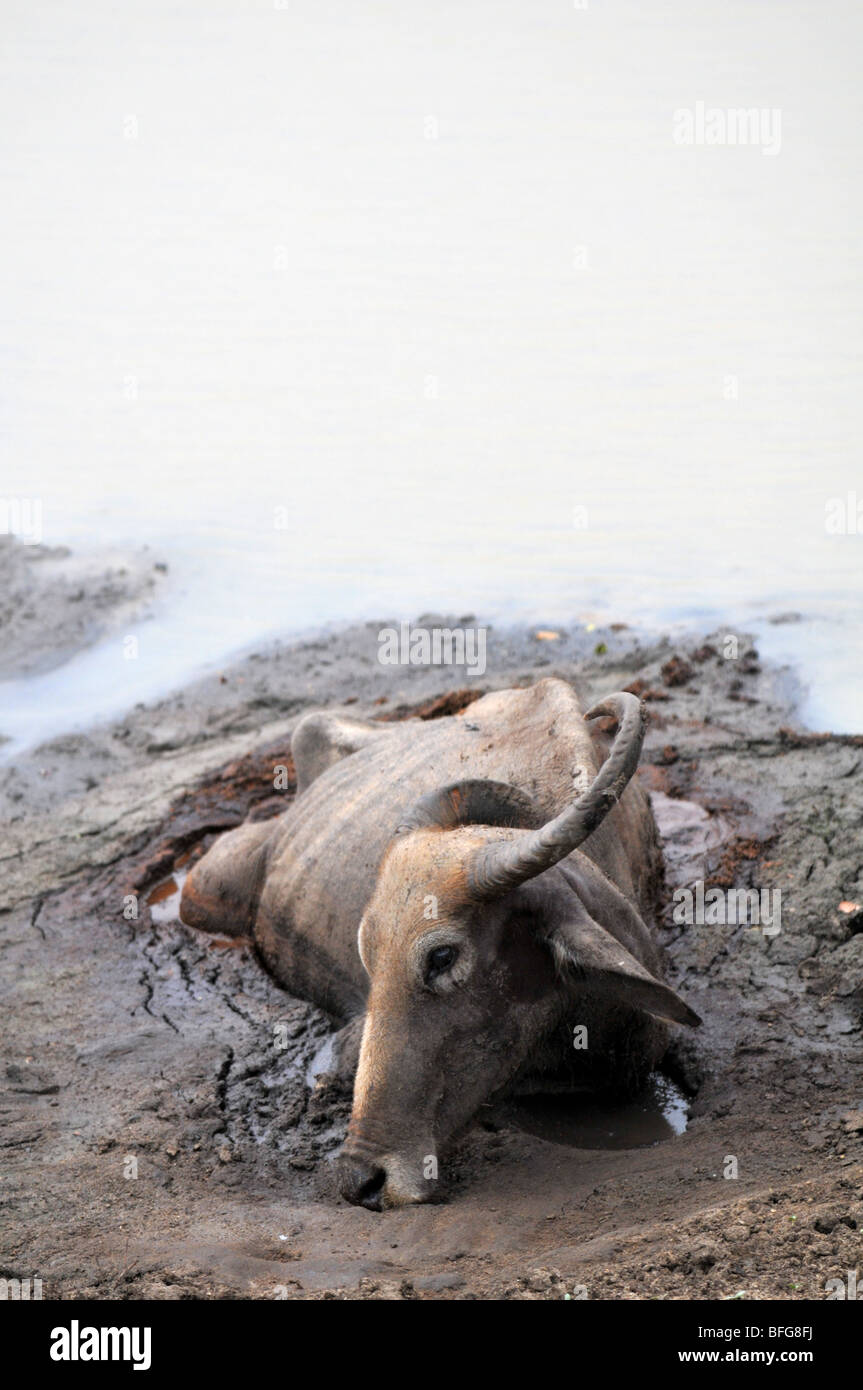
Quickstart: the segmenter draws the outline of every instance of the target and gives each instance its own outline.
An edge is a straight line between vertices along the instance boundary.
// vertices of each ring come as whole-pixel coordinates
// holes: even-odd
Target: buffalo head
[[[437,1187],[439,1155],[494,1094],[569,1057],[571,1066],[585,1058],[572,1050],[572,1027],[585,1025],[596,1076],[605,1065],[644,1073],[661,1053],[662,1019],[695,1025],[698,1016],[656,975],[658,956],[649,931],[630,900],[585,853],[574,854],[619,799],[637,764],[644,732],[643,709],[633,695],[615,695],[586,715],[615,714],[619,728],[611,752],[587,792],[553,820],[539,825],[532,801],[512,786],[494,782],[463,782],[425,797],[392,840],[359,929],[358,946],[370,986],[348,1138],[340,1158],[341,1191],[351,1201],[376,1209],[430,1200]]]

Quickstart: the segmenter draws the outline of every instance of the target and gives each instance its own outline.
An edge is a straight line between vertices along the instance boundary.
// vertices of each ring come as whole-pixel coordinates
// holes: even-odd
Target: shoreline
[[[146,546],[134,551],[101,548],[92,552],[77,553],[64,545],[29,544],[7,534],[0,534],[0,682],[43,675],[59,668],[81,652],[96,645],[111,633],[140,621],[150,611],[169,569],[163,558]]]
[[[650,634],[624,624],[547,629],[530,626],[502,628],[486,625],[486,668],[480,677],[464,666],[388,664],[378,661],[379,634],[393,624],[392,619],[323,628],[315,637],[268,644],[157,699],[132,703],[120,716],[56,735],[29,746],[0,745],[0,819],[24,805],[41,815],[58,799],[89,792],[96,780],[145,767],[163,755],[177,758],[194,749],[196,761],[231,738],[254,739],[259,730],[313,708],[348,708],[360,717],[380,717],[439,697],[456,688],[494,689],[544,674],[560,675],[598,695],[626,684],[636,671],[647,671],[656,711],[662,709],[663,665],[712,645],[716,673],[701,696],[696,677],[704,672],[704,663],[692,662],[692,679],[687,682],[694,715],[704,717],[721,689],[725,697],[723,717],[739,727],[745,710],[747,728],[766,734],[780,723],[797,725],[801,691],[793,669],[759,664],[749,635],[738,634],[738,658],[723,660],[720,649],[727,634],[705,634],[681,644],[665,634]],[[444,628],[476,622],[472,615],[450,616],[427,613],[416,619],[417,628]]]
[[[295,668],[314,669],[315,655],[325,649],[333,669],[329,685],[319,674],[310,683],[317,699],[363,698],[363,691],[388,685],[368,676],[379,654],[375,638],[390,627],[395,633],[406,627],[404,618],[383,616],[375,620],[336,620],[244,643],[223,658],[198,662],[194,675],[169,680],[165,608],[177,579],[147,546],[136,552],[93,552],[76,559],[65,547],[30,546],[0,537],[0,582],[9,597],[0,609],[0,770],[19,760],[30,760],[42,747],[55,756],[80,741],[98,743],[111,727],[133,724],[142,704],[169,722],[178,711],[178,720],[191,738],[188,720],[179,715],[185,706],[199,706],[206,737],[206,721],[225,723],[233,703],[238,721],[244,728],[242,683],[256,688],[260,709],[279,709],[277,681],[294,679]],[[423,614],[412,620],[417,625],[464,626],[468,623],[487,632],[489,679],[504,676],[517,666],[547,659],[550,663],[583,663],[603,642],[611,656],[627,649],[632,654],[696,645],[709,626],[693,620],[650,627],[609,622],[490,621],[470,616]],[[767,659],[775,682],[783,686],[782,703],[793,707],[794,720],[816,732],[831,727],[811,718],[811,692],[804,681],[799,661]],[[815,623],[803,614],[779,610],[762,615],[760,637],[753,637],[754,627],[714,629],[714,637],[735,633],[743,646],[756,641],[770,652],[782,649],[782,633]],[[433,668],[427,679],[407,667],[401,683],[406,692],[418,686],[431,689],[437,684],[433,670],[447,674],[450,683],[470,681],[470,671],[458,666]],[[549,629],[562,635],[538,648],[536,634]],[[835,727],[842,732],[857,732],[841,719]]]

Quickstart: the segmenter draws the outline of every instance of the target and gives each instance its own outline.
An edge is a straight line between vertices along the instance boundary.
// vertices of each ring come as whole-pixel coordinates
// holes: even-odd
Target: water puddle
[[[158,884],[150,893],[146,901],[150,911],[152,921],[156,925],[163,925],[180,921],[179,912],[182,890],[188,871],[183,865],[189,856],[184,856],[177,864],[172,875]]]
[[[594,1098],[565,1095],[535,1095],[518,1100],[509,1110],[509,1118],[518,1128],[550,1142],[581,1149],[628,1149],[644,1147],[668,1140],[686,1131],[688,1115],[688,1101],[682,1091],[665,1076],[654,1072],[644,1093],[633,1101],[618,1103],[600,1103]]]
[[[710,813],[697,803],[679,798],[673,798],[660,791],[650,791],[651,804],[661,835],[669,880],[674,886],[691,884],[704,876],[708,856],[722,844],[727,843],[732,833],[732,827],[727,817]]]
[[[179,857],[170,876],[159,883],[153,888],[146,900],[153,924],[157,926],[173,925],[180,922],[180,904],[183,887],[189,872],[189,861],[192,851],[188,851]],[[249,941],[247,936],[230,937],[202,932],[201,939],[206,942],[209,949],[241,949],[249,945]]]

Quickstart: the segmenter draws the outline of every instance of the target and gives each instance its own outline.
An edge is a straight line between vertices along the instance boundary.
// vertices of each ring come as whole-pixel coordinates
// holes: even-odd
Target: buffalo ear
[[[595,980],[602,990],[623,1004],[639,1009],[657,1018],[696,1027],[702,1020],[669,986],[657,979],[621,944],[582,909],[578,911],[579,905],[573,904],[575,911],[552,930],[548,940],[561,968],[582,970],[589,981]]]
[[[402,835],[417,829],[437,828],[447,830],[470,824],[500,827],[534,828],[542,823],[542,818],[532,798],[511,784],[487,780],[463,780],[439,788],[421,798],[397,828],[396,835]]]

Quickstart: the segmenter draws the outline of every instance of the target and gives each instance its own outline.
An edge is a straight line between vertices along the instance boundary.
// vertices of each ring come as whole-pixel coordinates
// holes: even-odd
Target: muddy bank
[[[486,673],[378,665],[375,623],[262,653],[110,726],[49,744],[2,770],[2,1004],[4,1020],[2,1276],[42,1277],[47,1297],[554,1298],[586,1290],[589,1298],[825,1297],[825,1282],[859,1266],[863,1220],[863,778],[863,745],[852,737],[812,739],[796,730],[789,674],[765,669],[742,634],[737,658],[725,658],[721,634],[679,647],[626,630],[490,633]],[[348,1207],[335,1196],[330,1163],[343,1135],[350,1100],[319,1070],[330,1020],[277,988],[248,948],[202,936],[147,904],[155,891],[229,826],[279,813],[293,793],[288,748],[292,725],[306,709],[325,705],[373,718],[433,717],[467,707],[474,693],[551,674],[572,680],[588,699],[627,685],[645,697],[652,716],[641,770],[662,828],[668,879],[658,910],[672,983],[706,1020],[698,1035],[671,1048],[665,1071],[688,1100],[686,1131],[638,1148],[597,1148],[585,1125],[580,1146],[555,1141],[510,1108],[486,1112],[447,1164],[448,1200],[440,1205],[379,1214]],[[708,887],[781,890],[781,929],[775,936],[744,926],[675,923],[673,890],[698,880]],[[276,766],[288,768],[287,786],[274,789]]]
[[[143,617],[167,568],[157,555],[145,548],[138,551],[102,551],[92,556],[77,556],[66,548],[24,543],[11,536],[0,534],[0,680],[43,673],[60,665],[81,650]]]

